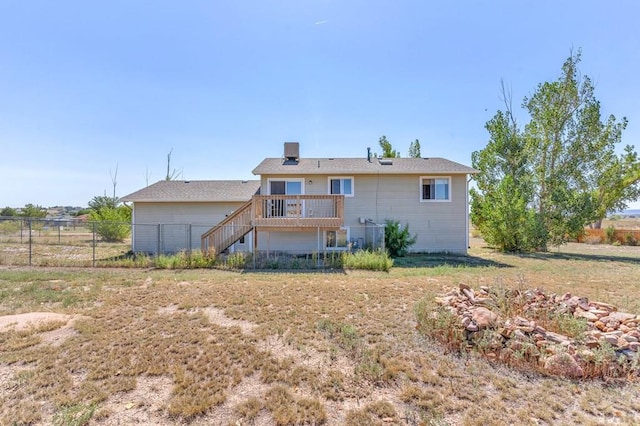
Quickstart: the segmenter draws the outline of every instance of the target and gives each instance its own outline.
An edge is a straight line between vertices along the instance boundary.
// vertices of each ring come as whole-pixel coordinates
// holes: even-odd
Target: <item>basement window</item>
[[[325,231],[325,248],[328,250],[344,250],[348,248],[349,234],[349,228],[345,227],[338,230],[331,230]]]

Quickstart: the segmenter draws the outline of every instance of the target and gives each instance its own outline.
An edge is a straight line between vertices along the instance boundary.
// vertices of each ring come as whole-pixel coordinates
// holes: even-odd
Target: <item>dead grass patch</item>
[[[476,287],[500,283],[511,289],[525,284],[561,294],[566,291],[614,304],[629,312],[638,312],[637,279],[640,273],[640,251],[619,251],[621,247],[570,245],[555,253],[527,256],[504,255],[477,246],[470,252],[478,261],[450,265],[446,256],[413,266],[392,269],[390,273],[352,272],[345,274],[301,273],[237,273],[225,271],[62,270],[58,269],[0,269],[0,314],[13,314],[47,310],[81,316],[72,324],[75,332],[51,344],[44,343],[48,334],[64,328],[36,332],[32,329],[0,332],[0,424],[27,423],[52,424],[55,415],[73,407],[86,414],[95,405],[90,424],[113,425],[129,423],[166,424],[291,424],[379,422],[386,424],[565,424],[638,423],[640,391],[637,383],[563,381],[514,371],[475,356],[454,355],[416,332],[415,302],[464,281]]]

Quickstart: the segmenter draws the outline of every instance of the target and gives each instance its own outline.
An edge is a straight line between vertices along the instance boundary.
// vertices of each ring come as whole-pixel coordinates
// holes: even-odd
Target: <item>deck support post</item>
[[[252,231],[253,245],[252,243],[253,249],[253,267],[255,271],[257,265],[256,262],[257,262],[256,257],[258,252],[257,249],[258,240],[257,235],[257,228],[253,227]]]

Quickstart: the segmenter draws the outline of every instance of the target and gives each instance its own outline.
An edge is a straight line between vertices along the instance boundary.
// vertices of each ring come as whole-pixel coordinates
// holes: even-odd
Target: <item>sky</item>
[[[550,1],[304,0],[254,1],[232,0],[130,1],[0,0],[0,206],[20,207],[30,203],[46,206],[85,206],[96,195],[124,196],[159,180],[167,175],[167,155],[171,152],[171,169],[187,180],[255,179],[251,172],[265,157],[282,157],[284,141],[298,141],[302,157],[365,157],[367,147],[379,152],[378,140],[383,134],[404,157],[412,140],[419,139],[424,157],[442,157],[470,166],[472,152],[484,148],[489,139],[484,124],[504,105],[501,99],[501,80],[510,88],[519,118],[527,119],[519,104],[542,82],[558,79],[562,64],[572,51],[582,50],[581,72],[592,79],[603,114],[629,118],[622,144],[640,145],[640,1]],[[629,207],[640,208],[640,201]]]

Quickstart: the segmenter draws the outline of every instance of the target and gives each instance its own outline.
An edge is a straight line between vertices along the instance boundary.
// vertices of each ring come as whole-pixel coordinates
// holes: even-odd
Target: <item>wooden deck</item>
[[[344,196],[340,195],[255,195],[253,199],[253,226],[258,227],[278,228],[296,230],[302,228],[337,228],[344,225]]]
[[[344,195],[255,195],[251,200],[201,236],[201,247],[203,252],[214,251],[219,254],[254,229],[258,230],[283,231],[297,231],[316,228],[329,229],[337,229],[344,225]]]

